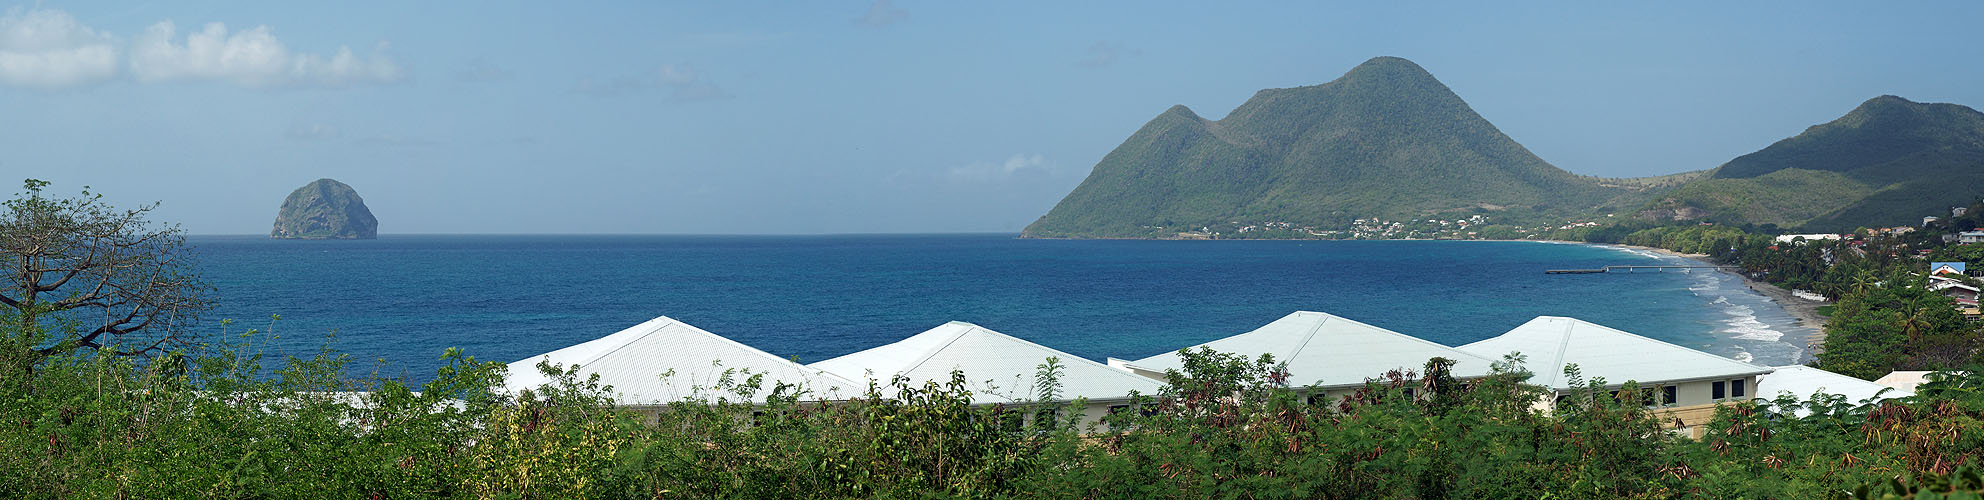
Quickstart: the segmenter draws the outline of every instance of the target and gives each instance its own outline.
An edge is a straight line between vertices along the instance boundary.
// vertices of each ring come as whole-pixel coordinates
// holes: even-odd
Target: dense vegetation
[[[970,406],[963,379],[838,402],[805,402],[802,388],[763,383],[747,375],[653,415],[614,408],[608,388],[553,367],[557,382],[515,396],[496,390],[505,367],[450,350],[432,382],[412,388],[390,379],[343,378],[345,358],[328,350],[311,359],[263,360],[253,352],[258,332],[237,342],[145,361],[79,351],[24,365],[11,355],[0,374],[0,494],[9,498],[248,497],[261,498],[905,498],[1830,498],[1869,484],[1875,497],[1895,478],[1909,479],[1901,487],[1979,488],[1968,471],[1984,448],[1984,371],[1931,384],[1919,396],[1876,406],[1831,397],[1732,404],[1716,417],[1706,438],[1693,442],[1660,431],[1662,421],[1634,402],[1622,403],[1594,388],[1550,415],[1529,410],[1542,394],[1525,384],[1519,358],[1505,361],[1490,378],[1462,383],[1445,374],[1445,360],[1430,360],[1422,371],[1381,374],[1354,396],[1314,405],[1292,389],[1274,361],[1194,351],[1164,389],[1130,410],[1089,426],[1056,417],[1052,401],[1013,406]],[[40,333],[7,332],[9,350],[33,343]],[[736,403],[764,390],[777,395],[762,406]],[[1812,410],[1805,418],[1785,414],[1792,407]]]
[[[1287,222],[1300,226],[1336,228],[1357,217],[1420,218],[1434,214],[1488,212],[1511,218],[1588,213],[1633,189],[1601,186],[1599,179],[1579,177],[1550,165],[1502,133],[1426,71],[1404,58],[1376,57],[1333,81],[1319,86],[1262,90],[1223,119],[1211,122],[1178,105],[1152,120],[1097,164],[1087,179],[1024,233],[1030,236],[1144,237],[1172,235],[1211,224]]]
[[[1916,103],[1893,95],[1872,98],[1842,117],[1733,160],[1710,172],[1709,178],[1691,182],[1653,205],[1657,208],[1691,206],[1705,211],[1709,219],[1727,223],[1773,223],[1785,227],[1804,226],[1814,230],[1845,231],[1860,227],[1903,226],[1924,216],[1944,214],[1949,205],[1959,204],[1984,193],[1984,113],[1960,105]]]

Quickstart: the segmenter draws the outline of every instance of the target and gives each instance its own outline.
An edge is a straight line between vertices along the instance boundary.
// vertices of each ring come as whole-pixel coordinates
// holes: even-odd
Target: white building
[[[1893,371],[1873,381],[1875,383],[1886,387],[1890,387],[1905,391],[1914,392],[1918,386],[1926,382],[1934,380],[1937,372],[1931,371]]]
[[[1605,389],[1615,391],[1629,381],[1637,382],[1650,406],[1661,408],[1663,413],[1682,422],[1682,429],[1689,431],[1710,419],[1717,404],[1754,398],[1757,377],[1773,371],[1769,368],[1671,344],[1573,318],[1541,316],[1499,336],[1461,346],[1458,349],[1489,358],[1517,352],[1527,357],[1525,366],[1535,374],[1528,383],[1548,388],[1561,400],[1576,388],[1563,372],[1566,366],[1576,364],[1586,382],[1602,377]]]
[[[506,386],[512,393],[552,382],[536,366],[543,361],[568,368],[579,365],[581,380],[592,374],[599,374],[601,384],[611,385],[620,405],[641,409],[697,398],[740,400],[744,397],[719,388],[723,380],[739,382],[753,375],[762,375],[762,389],[748,399],[762,404],[778,382],[803,386],[810,393],[801,400],[841,400],[859,396],[866,387],[839,376],[810,368],[663,316],[610,335],[511,363]]]
[[[1063,365],[1056,402],[1087,398],[1083,422],[1094,422],[1113,409],[1123,409],[1130,401],[1131,393],[1155,396],[1163,384],[1076,356],[964,322],[950,322],[900,341],[807,365],[854,381],[874,381],[887,389],[894,376],[906,377],[911,385],[920,387],[926,383],[948,384],[954,371],[962,371],[973,394],[973,404],[1030,403],[1042,396],[1035,391],[1037,372],[1050,356]]]
[[[1792,234],[1775,236],[1774,241],[1778,243],[1790,243],[1802,237],[1805,241],[1810,242],[1824,240],[1838,240],[1843,237],[1838,234],[1828,234],[1821,233],[1817,234]]]
[[[1758,398],[1772,399],[1787,393],[1802,402],[1810,402],[1814,394],[1821,392],[1842,397],[1842,401],[1849,404],[1871,403],[1882,400],[1912,396],[1912,390],[1898,389],[1848,376],[1801,365],[1772,367],[1773,372],[1759,377],[1757,383]],[[1799,408],[1793,413],[1802,417],[1811,413],[1809,408]]]
[[[1334,399],[1352,393],[1369,379],[1376,379],[1395,369],[1420,373],[1429,359],[1439,357],[1455,360],[1449,372],[1456,378],[1478,378],[1489,373],[1494,359],[1325,313],[1299,311],[1249,332],[1187,348],[1194,350],[1204,346],[1218,352],[1240,354],[1252,358],[1271,353],[1277,362],[1286,362],[1291,386],[1310,388],[1312,394]],[[1166,370],[1182,369],[1182,360],[1176,351],[1133,361],[1111,360],[1112,365],[1161,381]]]

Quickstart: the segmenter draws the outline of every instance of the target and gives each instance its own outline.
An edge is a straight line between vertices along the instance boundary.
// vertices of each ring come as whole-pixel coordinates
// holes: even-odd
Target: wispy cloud
[[[1098,41],[1087,49],[1086,55],[1075,63],[1078,67],[1087,68],[1102,68],[1110,66],[1124,59],[1142,55],[1141,50],[1118,43],[1106,41]]]
[[[394,134],[381,134],[357,138],[353,140],[358,144],[377,147],[404,148],[427,148],[439,146],[441,142],[418,137]]]
[[[865,14],[855,20],[857,25],[872,27],[883,27],[905,21],[910,16],[909,11],[894,6],[890,0],[876,0]]]
[[[624,77],[601,81],[586,79],[580,81],[575,90],[580,93],[600,98],[615,97],[652,91],[665,91],[670,99],[678,101],[700,101],[733,97],[692,67],[685,65],[664,65],[655,71],[642,76]]]
[[[116,37],[81,24],[65,11],[48,9],[23,10],[15,8],[0,17],[0,84],[15,86],[50,89],[87,85],[109,80],[117,75],[119,50]]]
[[[514,75],[512,71],[494,64],[481,57],[476,57],[469,62],[466,67],[456,73],[456,80],[467,83],[481,83],[503,81],[511,79]]]
[[[1002,181],[1031,172],[1052,172],[1053,166],[1040,154],[1022,154],[1013,155],[1002,162],[976,162],[966,165],[951,168],[945,171],[944,178],[949,181],[961,183],[978,183]]]
[[[299,123],[288,128],[284,135],[287,139],[299,141],[308,141],[334,139],[341,136],[341,131],[331,126],[320,123],[303,124]]]
[[[209,23],[181,39],[173,22],[168,20],[152,25],[133,41],[130,65],[131,73],[141,82],[184,80],[219,80],[250,87],[343,87],[360,84],[389,83],[401,80],[405,73],[386,53],[387,43],[377,44],[369,57],[361,57],[345,46],[329,56],[292,52],[275,37],[270,27],[262,26],[231,33],[223,23]]]

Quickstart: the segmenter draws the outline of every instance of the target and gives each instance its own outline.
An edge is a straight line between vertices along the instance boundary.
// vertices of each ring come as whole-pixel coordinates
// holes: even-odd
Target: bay
[[[663,314],[771,353],[809,363],[900,339],[949,321],[967,321],[1089,359],[1139,358],[1251,330],[1298,309],[1326,312],[1453,346],[1491,337],[1540,315],[1571,316],[1673,343],[1763,364],[1789,364],[1803,359],[1802,338],[1812,333],[1734,277],[1720,272],[1546,275],[1543,270],[1687,261],[1627,249],[1575,244],[1481,241],[1183,241],[1018,239],[1009,234],[786,236],[385,235],[376,240],[330,241],[271,240],[261,236],[196,236],[189,239],[219,302],[202,331],[221,333],[220,318],[236,320],[227,330],[271,329],[280,336],[265,345],[271,355],[307,355],[327,346],[356,358],[356,368],[421,381],[430,377],[444,348],[459,347],[483,360],[514,361],[609,334]]]

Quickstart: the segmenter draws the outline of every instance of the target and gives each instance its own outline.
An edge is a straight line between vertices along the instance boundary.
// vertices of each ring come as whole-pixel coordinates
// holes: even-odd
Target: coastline
[[[1797,297],[1791,291],[1760,280],[1754,279],[1741,272],[1720,271],[1738,277],[1751,290],[1764,296],[1781,307],[1796,320],[1799,326],[1811,328],[1813,333],[1805,338],[1807,351],[1810,355],[1815,355],[1821,350],[1825,340],[1825,330],[1826,318],[1817,313],[1817,308],[1828,303],[1815,302]],[[1619,244],[1610,244],[1612,246],[1642,250],[1667,256],[1688,259],[1708,265],[1720,265],[1704,259],[1708,256],[1704,254],[1687,254],[1661,248]]]

